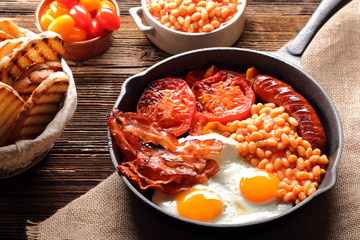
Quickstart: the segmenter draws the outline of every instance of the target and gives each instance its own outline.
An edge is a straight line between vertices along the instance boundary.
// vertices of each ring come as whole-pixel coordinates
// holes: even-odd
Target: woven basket
[[[66,72],[70,78],[69,86],[64,103],[59,111],[53,119],[39,136],[32,140],[22,140],[18,141],[14,144],[2,147],[0,147],[0,178],[6,178],[14,176],[30,168],[42,160],[50,150],[63,131],[66,126],[70,121],[75,111],[77,103],[77,94],[75,84],[71,70],[64,60],[61,61],[64,72]]]

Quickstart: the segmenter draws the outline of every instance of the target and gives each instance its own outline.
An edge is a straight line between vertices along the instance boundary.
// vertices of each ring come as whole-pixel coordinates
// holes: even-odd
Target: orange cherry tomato
[[[57,33],[61,35],[63,37],[65,37],[70,34],[72,30],[74,27],[75,23],[71,16],[67,14],[66,14],[57,18],[49,24],[48,31],[52,31]]]
[[[104,0],[105,1],[101,1],[97,10],[100,11],[101,8],[108,8],[114,11],[115,13],[115,7],[110,1]]]
[[[61,16],[65,14],[69,14],[69,9],[66,5],[62,3],[57,1],[53,1],[49,6],[49,8],[47,12],[46,13],[50,15],[54,18],[60,17]]]
[[[97,9],[100,3],[100,0],[80,0],[79,3],[83,6],[90,12]]]
[[[86,30],[85,29],[80,27],[74,26],[74,27],[70,33],[69,35],[63,37],[64,41],[69,42],[76,42],[83,41],[88,39],[88,35]]]
[[[43,30],[45,31],[49,28],[48,27],[50,24],[54,19],[51,15],[47,14],[43,14],[41,17],[40,22],[40,24]]]
[[[78,4],[78,0],[57,0],[60,2],[66,5],[69,9],[75,5]]]
[[[52,14],[53,14],[50,8],[46,10],[45,14],[49,15],[53,17]]]

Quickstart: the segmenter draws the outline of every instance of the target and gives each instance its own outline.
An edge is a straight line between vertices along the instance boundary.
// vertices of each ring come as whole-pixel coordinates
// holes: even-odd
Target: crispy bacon
[[[131,112],[125,113],[120,112],[114,108],[113,113],[114,115],[120,122],[124,132],[129,132],[135,137],[140,139],[146,143],[152,143],[156,145],[161,145],[175,151],[177,145],[179,144],[177,138],[171,133],[164,130],[155,122],[151,122],[149,118],[139,114]]]
[[[117,166],[120,172],[130,179],[136,182],[140,189],[145,190],[149,188],[157,188],[162,190],[166,193],[174,193],[183,190],[189,189],[194,185],[206,182],[208,178],[214,175],[219,169],[216,161],[204,158],[209,154],[220,154],[222,147],[222,142],[214,139],[202,141],[195,139],[185,141],[180,144],[175,136],[170,133],[165,131],[146,117],[136,113],[124,113],[114,110],[112,116],[108,116],[109,120],[108,124],[111,134],[119,148],[121,149],[123,156],[122,162]],[[151,143],[160,147],[153,149],[145,144]]]

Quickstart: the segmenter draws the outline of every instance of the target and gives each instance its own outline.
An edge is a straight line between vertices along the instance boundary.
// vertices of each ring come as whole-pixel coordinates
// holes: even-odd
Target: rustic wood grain
[[[139,32],[128,12],[129,8],[140,5],[140,0],[118,1],[121,11],[122,26],[114,35],[114,41],[110,49],[101,56],[83,61],[67,61],[73,72],[78,93],[78,104],[76,112],[72,120],[45,159],[31,169],[13,178],[0,180],[0,238],[6,239],[15,238],[25,238],[25,227],[27,219],[35,222],[41,221],[52,215],[55,211],[86,192],[112,173],[114,169],[108,152],[106,118],[118,96],[123,81],[129,77],[145,69],[170,55],[156,48],[143,34]],[[238,47],[264,51],[275,51],[292,39],[303,26],[321,0],[255,0],[250,3],[246,15],[246,24],[243,34],[234,46]],[[0,1],[0,17],[9,17],[20,26],[37,32],[33,16],[38,0],[13,0],[11,1]]]

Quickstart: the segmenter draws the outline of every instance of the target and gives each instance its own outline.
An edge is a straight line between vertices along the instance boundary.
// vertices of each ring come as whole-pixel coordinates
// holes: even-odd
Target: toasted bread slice
[[[48,67],[56,72],[59,71],[63,71],[63,69],[62,65],[60,61],[48,61],[44,63],[47,65],[48,65]]]
[[[6,33],[14,38],[19,38],[21,35],[20,30],[16,24],[10,20],[8,19],[0,19],[0,30],[4,31]]]
[[[1,30],[0,31],[0,42],[10,39],[14,39],[14,37]]]
[[[29,68],[25,71],[23,73],[16,81],[13,85],[12,87],[17,91],[24,100],[25,101],[27,101],[29,97],[30,97],[32,93],[41,83],[43,81],[56,71],[49,68],[49,66],[45,63],[37,63]]]
[[[14,49],[19,48],[22,44],[23,43],[28,39],[24,37],[20,37],[22,38],[10,39],[6,40],[0,43],[0,59],[4,58],[4,57],[9,55]]]
[[[54,32],[47,31],[40,34],[25,43],[13,53],[9,60],[4,65],[1,75],[1,81],[9,85],[13,84],[23,72],[36,63],[40,63],[48,61],[60,61],[62,56],[64,53],[64,44],[61,36]]]
[[[67,92],[69,84],[69,78],[67,74],[63,72],[57,72],[52,74],[39,85],[33,92],[29,99],[25,103],[18,117],[14,123],[11,132],[10,142],[14,142],[23,139],[33,139],[40,135],[53,118],[58,111],[61,103],[64,101],[66,92]]]
[[[12,126],[19,114],[24,104],[23,100],[20,96],[12,87],[0,82],[0,138],[0,147],[6,144],[9,138],[10,130]]]

